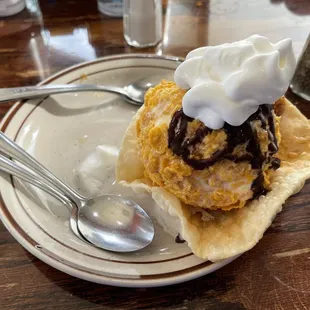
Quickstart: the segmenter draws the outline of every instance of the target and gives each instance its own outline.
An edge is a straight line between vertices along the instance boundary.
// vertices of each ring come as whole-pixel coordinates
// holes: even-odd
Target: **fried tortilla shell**
[[[126,187],[130,187],[136,192],[148,192],[153,198],[161,209],[167,212],[167,216],[179,218],[181,230],[180,234],[187,242],[194,254],[201,258],[215,262],[244,252],[256,245],[272,222],[277,213],[281,211],[283,205],[287,198],[301,190],[305,182],[310,176],[310,121],[300,113],[298,109],[282,96],[276,107],[281,110],[282,115],[280,125],[280,130],[282,138],[277,156],[282,160],[281,167],[271,175],[271,191],[255,200],[247,203],[245,207],[228,211],[209,211],[182,203],[177,197],[166,190],[152,184],[151,180],[144,177],[144,167],[139,157],[137,145],[136,122],[143,108],[139,110],[125,134],[116,169],[116,179]]]

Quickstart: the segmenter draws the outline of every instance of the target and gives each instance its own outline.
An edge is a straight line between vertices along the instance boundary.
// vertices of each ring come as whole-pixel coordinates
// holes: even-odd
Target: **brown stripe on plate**
[[[11,111],[9,115],[8,116],[8,117],[3,124],[0,130],[4,133],[7,127],[11,121],[13,117],[21,107],[23,105],[23,101],[20,102],[19,101],[15,107],[15,104],[12,108],[12,113]]]
[[[53,259],[58,261],[67,266],[78,270],[84,272],[95,275],[103,276],[108,278],[110,279],[111,278],[119,280],[125,279],[126,280],[134,281],[145,280],[153,280],[173,277],[187,274],[212,265],[213,263],[209,261],[206,261],[194,266],[190,267],[180,270],[172,272],[168,272],[159,274],[151,274],[145,275],[131,276],[127,278],[112,276],[110,274],[100,273],[93,272],[91,269],[87,268],[81,268],[75,264],[73,264],[69,261],[61,259],[60,259],[54,254],[48,250],[44,248],[40,249],[44,254]]]

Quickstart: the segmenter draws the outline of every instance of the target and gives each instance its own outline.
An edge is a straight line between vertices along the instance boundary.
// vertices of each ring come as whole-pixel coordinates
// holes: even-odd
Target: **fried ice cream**
[[[279,125],[279,118],[274,113],[271,105],[262,106],[241,126],[234,127],[227,124],[221,130],[212,130],[208,128],[201,122],[186,116],[182,110],[182,101],[185,91],[181,89],[173,82],[162,81],[159,85],[149,90],[146,94],[144,108],[137,122],[137,128],[139,151],[140,158],[145,168],[145,176],[151,180],[156,185],[164,188],[175,195],[183,202],[190,205],[203,208],[228,210],[243,207],[249,199],[255,198],[268,190],[269,180],[269,174],[280,166],[280,160],[274,156],[278,149],[278,144],[280,140]]]

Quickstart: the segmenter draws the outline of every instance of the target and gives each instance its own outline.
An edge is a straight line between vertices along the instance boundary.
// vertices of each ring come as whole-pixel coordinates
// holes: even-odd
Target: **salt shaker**
[[[124,26],[124,35],[126,42],[130,45],[134,47],[140,48],[154,46],[160,42],[162,38],[162,0],[124,0],[124,16],[123,20]]]
[[[294,93],[307,100],[310,101],[310,33],[306,42],[300,57],[296,68],[295,73],[292,79],[290,87],[293,92]]]

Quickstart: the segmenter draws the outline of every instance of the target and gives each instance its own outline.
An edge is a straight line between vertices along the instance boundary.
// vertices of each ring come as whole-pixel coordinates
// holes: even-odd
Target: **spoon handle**
[[[41,189],[55,198],[66,206],[70,211],[70,226],[75,235],[81,240],[87,243],[90,243],[86,239],[82,237],[79,231],[77,223],[77,214],[78,210],[71,200],[60,192],[51,186],[43,180],[38,178],[38,176],[34,173],[25,169],[8,158],[0,154],[0,170],[15,176],[20,179],[25,181]]]
[[[27,170],[21,166],[17,164],[8,158],[0,154],[0,170],[13,175],[41,189],[49,194],[67,206],[71,208],[71,206],[72,202],[65,196],[46,183],[42,180],[37,177],[37,175],[32,172]]]
[[[82,199],[86,199],[80,195],[62,181],[41,164],[33,157],[13,141],[4,134],[5,133],[0,132],[0,150],[5,154],[22,163],[36,173],[47,182],[51,184],[65,194],[70,198],[76,203],[79,208]]]
[[[45,96],[63,93],[75,92],[96,91],[102,91],[120,94],[123,95],[128,95],[123,88],[119,87],[110,86],[94,85],[78,84],[80,85],[68,84],[63,85],[53,85],[35,86],[31,86],[12,88],[6,88],[0,89],[0,102],[3,102],[15,100],[35,98]]]

